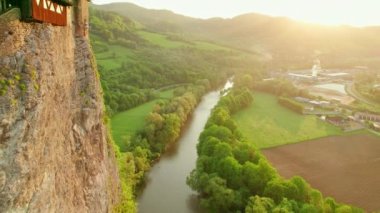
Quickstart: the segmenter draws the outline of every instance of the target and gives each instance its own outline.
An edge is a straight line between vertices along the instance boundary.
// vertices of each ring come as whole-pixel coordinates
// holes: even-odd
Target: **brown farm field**
[[[279,172],[284,177],[289,178],[296,175],[301,176],[307,180],[314,188],[318,189],[326,196],[334,197],[336,201],[351,204],[362,208],[368,211],[380,211],[380,138],[368,135],[354,135],[352,136],[341,136],[322,138],[301,143],[288,145],[262,150],[263,153]]]

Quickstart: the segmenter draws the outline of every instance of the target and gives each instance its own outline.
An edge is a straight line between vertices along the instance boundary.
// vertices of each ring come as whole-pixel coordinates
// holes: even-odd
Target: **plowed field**
[[[363,208],[368,211],[380,210],[380,138],[373,136],[359,135],[353,136],[342,136],[323,138],[295,144],[288,145],[262,150],[265,155],[274,166],[279,171],[281,175],[288,178],[297,175],[301,176],[307,180],[314,188],[318,189],[326,196],[330,196],[335,197],[336,201],[351,204]]]

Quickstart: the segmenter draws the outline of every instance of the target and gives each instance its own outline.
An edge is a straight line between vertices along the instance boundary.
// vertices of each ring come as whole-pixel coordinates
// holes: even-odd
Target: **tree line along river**
[[[142,213],[168,213],[175,212],[187,213],[200,211],[196,193],[192,191],[186,183],[186,178],[195,167],[197,157],[196,146],[198,142],[198,138],[203,129],[212,110],[218,102],[220,98],[220,91],[231,88],[234,84],[229,80],[225,85],[223,89],[210,92],[204,96],[202,100],[196,108],[186,127],[185,127],[179,140],[168,149],[166,153],[162,156],[160,160],[151,170],[147,176],[145,188],[138,198],[138,211]]]

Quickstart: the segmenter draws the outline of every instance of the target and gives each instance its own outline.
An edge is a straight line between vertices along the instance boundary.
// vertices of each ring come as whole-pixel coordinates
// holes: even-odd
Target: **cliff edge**
[[[1,23],[0,28],[0,212],[109,212],[114,204],[119,200],[118,195],[120,191],[117,167],[112,147],[107,141],[107,131],[103,122],[103,105],[100,85],[93,55],[87,39],[74,36],[72,27],[55,27],[48,24],[13,22]]]

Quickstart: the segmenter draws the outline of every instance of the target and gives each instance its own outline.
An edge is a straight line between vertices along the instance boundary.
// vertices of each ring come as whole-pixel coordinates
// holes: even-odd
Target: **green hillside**
[[[155,45],[165,48],[195,48],[200,50],[213,51],[237,51],[230,48],[224,47],[220,45],[214,44],[209,42],[201,41],[193,41],[177,35],[169,35],[161,34],[153,32],[149,32],[144,30],[141,30],[136,33],[146,40]]]
[[[107,111],[111,118],[111,125],[113,138],[122,151],[127,151],[127,138],[131,137],[144,128],[146,117],[152,111],[155,104],[158,100],[172,97],[173,88],[180,86],[189,87],[193,84],[201,84],[208,81],[211,87],[215,87],[225,82],[228,77],[236,73],[248,71],[257,66],[256,56],[233,49],[208,42],[196,40],[173,33],[164,34],[155,32],[129,18],[114,13],[90,8],[91,32],[90,37],[98,66],[101,81],[104,93],[104,98]]]
[[[116,3],[94,7],[116,12],[122,15],[130,17],[141,23],[150,29],[160,32],[169,33],[179,33],[190,36],[219,42],[232,47],[262,54],[272,61],[271,65],[278,68],[300,68],[309,67],[314,57],[318,56],[322,61],[324,66],[335,67],[351,67],[357,65],[364,65],[376,68],[380,68],[380,59],[377,57],[379,53],[377,47],[380,46],[380,27],[355,28],[348,26],[343,26],[333,27],[314,24],[308,24],[292,20],[287,18],[273,17],[257,14],[246,14],[229,19],[214,18],[205,20],[192,18],[176,14],[166,10],[149,10],[130,3]]]
[[[157,98],[157,89],[175,84],[194,83],[203,79],[208,79],[213,87],[218,85],[234,73],[248,70],[258,64],[255,56],[212,43],[187,38],[175,33],[165,34],[157,33],[145,28],[131,19],[109,12],[98,10],[92,8],[90,12],[91,18],[91,41],[98,64],[99,71],[104,92],[105,104],[110,115],[127,110],[144,103]]]

